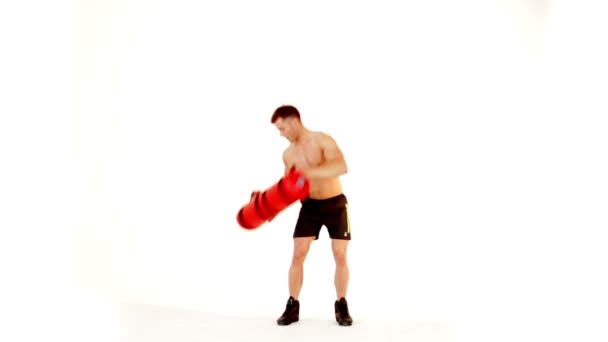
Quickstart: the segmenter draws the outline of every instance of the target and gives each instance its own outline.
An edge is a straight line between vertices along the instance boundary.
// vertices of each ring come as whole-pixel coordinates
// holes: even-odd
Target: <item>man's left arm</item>
[[[324,162],[320,165],[311,169],[305,170],[305,175],[309,178],[330,178],[340,176],[347,173],[348,169],[343,153],[334,139],[328,135],[323,135],[319,142],[323,152]]]

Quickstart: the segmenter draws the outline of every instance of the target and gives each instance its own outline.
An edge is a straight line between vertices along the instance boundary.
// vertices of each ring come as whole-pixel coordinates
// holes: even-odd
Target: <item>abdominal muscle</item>
[[[314,199],[325,199],[333,197],[342,194],[342,188],[341,183],[338,177],[332,177],[334,178],[319,180],[314,180],[310,181],[309,196],[307,197]]]

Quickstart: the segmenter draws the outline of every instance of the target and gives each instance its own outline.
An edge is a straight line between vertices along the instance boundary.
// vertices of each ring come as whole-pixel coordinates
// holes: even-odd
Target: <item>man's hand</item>
[[[315,169],[306,167],[307,168],[302,168],[296,169],[296,172],[303,176],[307,179],[310,179],[312,175],[313,177],[314,175],[314,170]]]

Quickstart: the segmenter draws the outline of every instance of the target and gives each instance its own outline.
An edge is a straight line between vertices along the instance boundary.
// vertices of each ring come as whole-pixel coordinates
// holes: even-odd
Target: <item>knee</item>
[[[292,263],[296,265],[301,265],[303,264],[307,254],[307,251],[305,250],[295,250],[293,254],[293,256]]]
[[[346,266],[347,264],[347,260],[346,253],[340,252],[334,252],[334,257],[336,265],[341,266]]]

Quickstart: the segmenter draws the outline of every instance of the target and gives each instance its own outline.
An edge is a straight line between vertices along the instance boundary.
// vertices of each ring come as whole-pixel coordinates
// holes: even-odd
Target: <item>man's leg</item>
[[[327,226],[332,240],[332,248],[335,264],[335,287],[337,299],[334,304],[336,322],[342,326],[348,326],[352,325],[353,321],[350,315],[348,305],[346,298],[349,281],[349,269],[347,259],[347,250],[349,242],[351,239],[351,229],[348,214],[348,205],[344,197],[343,210],[340,211],[340,214],[332,218]]]
[[[289,289],[290,295],[297,301],[303,284],[303,268],[304,262],[310,248],[311,244],[315,237],[312,237],[298,237],[294,238],[294,247],[292,260],[291,265],[289,271]]]
[[[352,325],[353,321],[350,315],[347,301],[346,300],[346,296],[349,278],[349,269],[347,264],[346,255],[348,243],[348,240],[338,239],[332,239],[332,248],[336,265],[335,276],[335,284],[337,299],[334,304],[336,322],[337,321],[340,326],[348,326]]]
[[[294,238],[294,248],[292,260],[289,272],[289,290],[290,296],[287,302],[285,310],[282,315],[278,319],[276,324],[283,325],[288,325],[299,320],[299,303],[298,299],[303,283],[303,265],[311,244],[315,237],[298,237]]]
[[[348,240],[332,239],[332,249],[334,257],[335,263],[335,279],[334,279],[337,298],[339,300],[346,297],[349,279],[349,270],[347,260],[347,254]]]

